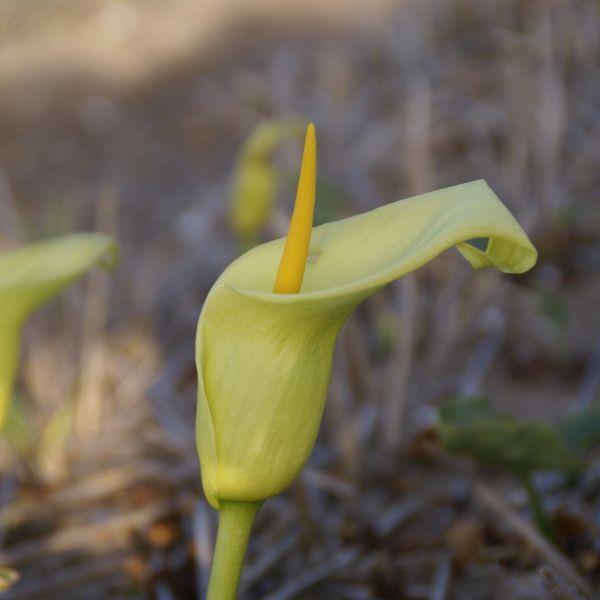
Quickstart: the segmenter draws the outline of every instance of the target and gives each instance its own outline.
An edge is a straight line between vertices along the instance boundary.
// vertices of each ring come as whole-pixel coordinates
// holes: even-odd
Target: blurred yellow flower
[[[243,246],[247,248],[255,244],[261,231],[265,228],[272,214],[275,204],[279,182],[279,173],[272,160],[274,151],[280,143],[286,139],[300,136],[304,126],[301,121],[288,119],[289,120],[273,120],[262,123],[253,130],[243,147],[235,171],[229,215],[230,225]]]

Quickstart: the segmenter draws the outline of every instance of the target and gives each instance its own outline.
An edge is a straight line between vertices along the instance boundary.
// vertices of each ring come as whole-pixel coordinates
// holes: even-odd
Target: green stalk
[[[4,429],[9,413],[14,381],[17,371],[20,347],[20,326],[6,326],[0,323],[0,432]]]
[[[251,529],[256,514],[263,502],[227,502],[221,502],[217,539],[211,570],[207,600],[232,600],[236,599]]]
[[[555,537],[553,528],[543,504],[543,501],[539,492],[533,480],[532,474],[528,474],[521,477],[524,486],[527,492],[531,509],[537,526],[541,533],[549,540],[555,544]]]

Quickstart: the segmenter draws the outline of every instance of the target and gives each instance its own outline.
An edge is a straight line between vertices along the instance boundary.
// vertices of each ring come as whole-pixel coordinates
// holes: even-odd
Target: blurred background
[[[533,479],[554,533],[550,542],[538,532],[525,485],[507,469],[450,452],[438,435],[439,407],[458,398],[478,398],[515,421],[556,423],[596,407],[600,399],[600,210],[600,5],[594,0],[247,1],[237,0],[0,0],[0,252],[37,239],[85,229],[106,232],[118,240],[122,260],[114,274],[94,273],[33,317],[28,325],[15,400],[24,415],[19,447],[4,461],[0,491],[0,564],[16,569],[21,578],[1,598],[155,598],[161,600],[203,597],[217,520],[201,493],[194,435],[196,380],[193,349],[196,323],[205,295],[224,267],[250,244],[285,234],[294,193],[303,134],[283,135],[263,159],[279,181],[276,201],[249,236],[236,231],[232,203],[241,150],[258,125],[274,119],[316,123],[319,147],[318,221],[323,222],[361,212],[400,198],[484,177],[526,230],[541,254],[537,268],[521,277],[471,271],[454,250],[369,299],[341,331],[324,423],[311,461],[291,491],[266,503],[257,520],[241,591],[242,599],[488,599],[588,598],[600,581],[600,460],[590,451],[583,474],[534,473]],[[533,443],[531,452],[545,451],[544,443]]]

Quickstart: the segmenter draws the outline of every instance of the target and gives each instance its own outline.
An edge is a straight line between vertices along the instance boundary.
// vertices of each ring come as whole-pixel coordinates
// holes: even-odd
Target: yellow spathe
[[[304,279],[299,294],[272,293],[273,282],[286,240],[279,239],[257,247],[238,258],[221,275],[209,293],[198,323],[196,356],[199,379],[197,438],[204,490],[210,503],[218,508],[221,500],[261,501],[284,490],[293,482],[310,454],[319,428],[329,380],[335,339],[347,316],[360,302],[386,284],[414,270],[454,245],[475,269],[490,266],[508,273],[523,273],[535,264],[537,252],[518,223],[484,181],[480,180],[395,202],[364,214],[313,228]],[[473,238],[489,238],[485,252],[466,243]]]

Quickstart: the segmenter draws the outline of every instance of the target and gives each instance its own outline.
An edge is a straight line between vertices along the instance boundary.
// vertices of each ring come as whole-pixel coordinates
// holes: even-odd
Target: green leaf
[[[7,416],[14,379],[16,375],[22,328],[28,316],[40,306],[54,297],[70,284],[82,276],[90,268],[95,265],[107,268],[112,267],[116,261],[116,246],[111,239],[102,234],[75,234],[31,244],[14,251],[0,255],[0,430],[2,430]]]
[[[540,470],[552,470],[572,472],[581,469],[583,465],[581,459],[571,451],[555,428],[548,424],[539,422],[533,423],[521,423],[508,419],[498,419],[476,422],[464,428],[447,425],[440,425],[439,432],[443,443],[447,450],[472,456],[477,460],[494,467],[505,468],[517,474],[524,474]]]
[[[600,405],[594,405],[578,413],[568,416],[559,425],[559,430],[569,446],[577,451],[584,451],[592,447],[600,445]]]
[[[445,402],[439,409],[439,413],[442,420],[446,423],[462,427],[470,425],[474,422],[494,418],[495,414],[487,398],[482,396],[460,396]]]
[[[551,319],[551,320],[559,329],[564,330],[568,321],[568,307],[564,298],[556,293],[543,293],[541,296],[541,309],[542,313]]]
[[[438,427],[438,433],[445,448],[450,452],[469,455],[481,463],[494,467],[507,469],[520,476],[527,475],[534,471],[543,470],[553,470],[571,472],[581,469],[583,465],[581,459],[569,448],[558,429],[551,424],[540,422],[520,422],[512,418],[496,415],[484,398],[473,397],[469,398],[458,398],[445,404],[440,410],[441,421]]]

